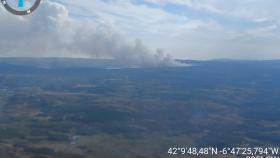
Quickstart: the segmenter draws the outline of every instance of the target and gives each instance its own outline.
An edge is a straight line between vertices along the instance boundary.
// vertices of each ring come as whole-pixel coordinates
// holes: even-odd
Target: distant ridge
[[[25,67],[42,68],[46,69],[53,68],[102,68],[109,69],[130,68],[125,65],[115,60],[111,59],[100,59],[78,58],[59,58],[55,57],[43,58],[19,57],[0,57],[0,65],[2,68],[5,67]],[[220,64],[218,63],[235,64],[258,65],[278,67],[280,66],[280,60],[245,60],[225,59],[203,60],[189,60],[177,59],[176,61],[184,64],[195,65]]]

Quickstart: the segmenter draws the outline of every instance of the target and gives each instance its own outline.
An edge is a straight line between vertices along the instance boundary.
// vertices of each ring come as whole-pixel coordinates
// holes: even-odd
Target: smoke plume
[[[179,65],[171,56],[166,54],[159,50],[154,53],[149,50],[139,39],[132,42],[126,39],[112,27],[96,21],[83,18],[77,18],[69,16],[67,8],[61,4],[48,1],[45,1],[36,12],[29,16],[21,17],[12,15],[6,11],[1,6],[0,11],[0,19],[1,23],[0,28],[0,56],[9,57],[78,57],[101,58],[112,58],[125,65],[130,66],[137,66],[141,67],[146,66],[175,66]]]

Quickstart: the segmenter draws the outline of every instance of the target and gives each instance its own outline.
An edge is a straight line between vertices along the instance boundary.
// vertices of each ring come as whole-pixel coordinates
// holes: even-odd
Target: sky
[[[280,32],[279,28],[280,20],[280,0],[81,0],[77,1],[61,0],[45,0],[35,12],[26,17],[16,17],[8,13],[2,8],[0,11],[0,19],[1,23],[0,30],[0,56],[53,56],[82,57],[111,57],[129,61],[134,64],[140,57],[142,62],[147,60],[152,61],[157,60],[157,63],[163,61],[170,61],[174,58],[179,59],[198,59],[202,60],[226,58],[235,59],[280,59]],[[15,47],[12,43],[21,43]]]

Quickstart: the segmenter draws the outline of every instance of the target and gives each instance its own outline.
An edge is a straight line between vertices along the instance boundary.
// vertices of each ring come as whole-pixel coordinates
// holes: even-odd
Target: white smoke
[[[12,15],[1,7],[0,12],[0,19],[1,23],[0,28],[0,56],[11,57],[70,57],[111,58],[115,59],[125,65],[130,66],[175,66],[179,65],[170,55],[166,55],[160,50],[154,53],[153,53],[139,40],[132,42],[127,41],[122,35],[109,26],[92,20],[76,18],[70,16],[66,7],[60,4],[48,1],[45,1],[36,12],[29,16],[21,17]]]

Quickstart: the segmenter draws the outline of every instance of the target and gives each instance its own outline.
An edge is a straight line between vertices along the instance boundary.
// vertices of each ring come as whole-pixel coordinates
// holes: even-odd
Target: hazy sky
[[[37,55],[33,50],[45,52],[40,56],[78,56],[78,52],[83,55],[87,55],[87,51],[94,51],[98,48],[97,55],[107,51],[113,51],[105,55],[111,55],[114,50],[121,51],[125,48],[125,51],[135,51],[137,44],[133,44],[135,39],[139,39],[142,47],[140,53],[147,49],[149,53],[155,52],[158,47],[175,58],[194,59],[230,58],[253,59],[280,59],[280,33],[279,29],[280,21],[280,0],[81,0],[77,1],[61,0],[53,0],[54,3],[44,4],[29,17],[14,17],[2,9],[0,15],[1,25],[5,22],[4,26],[0,26],[0,47],[4,46],[13,47],[9,44],[9,40],[16,42],[15,38],[19,37],[21,41],[29,39],[41,47],[32,46],[32,43],[28,42],[17,48],[26,51],[23,55]],[[2,48],[1,51],[5,51],[4,56],[20,56],[22,53],[15,49],[12,51]],[[28,29],[30,37],[23,37]],[[51,44],[51,41],[59,39],[56,44]],[[69,47],[76,52],[68,53]],[[8,32],[13,35],[7,36],[3,36]],[[100,44],[94,44],[92,49],[92,42],[97,42]],[[30,50],[26,47],[35,47]],[[109,42],[109,48],[105,45]],[[14,26],[15,25],[22,25],[22,27]],[[164,55],[163,59],[168,58]],[[101,25],[103,29],[99,29]],[[84,35],[87,33],[91,35]]]

